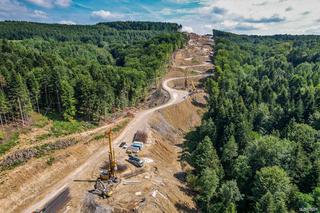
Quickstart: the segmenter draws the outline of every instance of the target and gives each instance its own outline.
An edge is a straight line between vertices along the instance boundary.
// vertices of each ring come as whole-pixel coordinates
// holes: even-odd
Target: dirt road
[[[130,141],[134,135],[137,130],[144,130],[147,126],[148,120],[151,116],[153,112],[182,102],[188,95],[187,91],[173,89],[168,86],[168,82],[186,78],[184,77],[177,77],[165,80],[162,84],[163,89],[169,93],[170,97],[168,102],[160,106],[154,108],[139,112],[135,117],[127,126],[117,138],[113,141],[113,145],[118,149],[118,145],[123,141]],[[28,208],[23,212],[29,213],[37,209],[41,209],[51,202],[60,194],[67,188],[74,184],[73,180],[79,178],[83,174],[89,169],[93,167],[99,162],[103,161],[107,155],[107,148],[103,147],[93,155],[83,164],[70,174],[59,182],[53,187],[54,189],[39,200],[34,203]],[[191,78],[207,77],[213,74],[201,74],[188,77]]]

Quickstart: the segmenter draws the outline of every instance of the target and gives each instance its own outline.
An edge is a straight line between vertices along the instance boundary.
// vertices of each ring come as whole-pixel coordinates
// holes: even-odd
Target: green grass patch
[[[100,140],[106,137],[105,136],[104,134],[98,134],[100,135],[96,135],[94,138],[94,140]]]
[[[195,58],[192,59],[192,64],[199,64],[199,61]]]
[[[126,120],[116,125],[112,130],[112,132],[119,132],[122,128],[128,124],[129,120]]]
[[[197,71],[193,70],[192,69],[191,74],[194,75],[199,74]]]
[[[53,163],[55,159],[54,157],[50,156],[47,160],[47,162],[46,160],[47,165],[51,166]]]
[[[72,122],[66,121],[55,121],[54,120],[53,125],[51,128],[51,134],[56,137],[67,135],[83,131],[94,127],[96,126],[90,123],[81,121],[82,122],[76,121],[70,121]]]
[[[38,128],[42,128],[48,124],[49,123],[49,119],[47,117],[35,112],[33,112],[32,114],[31,112],[31,116],[32,122],[33,120],[32,126]]]
[[[50,133],[46,133],[48,134],[44,134],[36,136],[36,141],[41,141],[49,138],[51,135]]]
[[[0,156],[4,154],[16,145],[18,144],[19,140],[19,135],[18,133],[14,133],[9,140],[2,144],[0,144]]]
[[[4,132],[0,130],[0,140],[3,140],[5,137],[5,133]]]

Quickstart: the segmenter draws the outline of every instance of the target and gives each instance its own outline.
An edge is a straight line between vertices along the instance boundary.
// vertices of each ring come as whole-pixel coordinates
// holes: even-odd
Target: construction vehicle
[[[106,170],[102,170],[99,177],[96,181],[94,187],[94,189],[89,191],[90,192],[94,194],[96,194],[102,197],[103,198],[107,198],[111,196],[113,192],[113,187],[120,183],[120,179],[116,176],[117,166],[115,158],[115,154],[114,150],[112,146],[112,131],[110,130],[106,132],[106,138],[108,138],[109,154],[109,160],[108,169]]]
[[[100,173],[100,179],[103,180],[110,180],[117,183],[118,179],[116,175],[117,166],[116,163],[114,150],[112,146],[112,132],[110,128],[110,130],[106,132],[106,137],[108,138],[109,152],[109,167],[107,171],[105,171],[105,170]]]
[[[101,179],[97,179],[97,180],[94,186],[94,190],[92,190],[88,191],[94,194],[101,196],[103,198],[107,198],[111,196],[113,192],[111,189],[110,185],[105,185],[102,181]]]

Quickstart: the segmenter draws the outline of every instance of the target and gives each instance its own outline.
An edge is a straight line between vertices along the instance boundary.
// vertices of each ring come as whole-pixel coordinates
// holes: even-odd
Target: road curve
[[[162,84],[162,88],[167,91],[170,96],[169,101],[160,106],[142,111],[136,114],[135,118],[129,123],[118,137],[113,141],[113,145],[117,151],[119,144],[123,141],[131,141],[136,131],[144,129],[147,127],[148,120],[151,116],[153,112],[167,107],[173,105],[180,103],[185,100],[185,98],[190,94],[186,91],[182,90],[177,90],[169,87],[168,84],[169,82],[182,79],[186,77],[177,77],[164,80]],[[53,186],[54,190],[47,194],[39,200],[32,204],[32,205],[23,211],[26,213],[30,213],[36,210],[42,209],[54,200],[60,194],[74,184],[73,180],[79,177],[84,174],[87,170],[91,168],[99,162],[102,162],[106,157],[108,153],[107,149],[105,147],[101,147],[98,151],[93,154],[88,160],[63,179]],[[204,78],[213,75],[212,73],[210,74],[200,74],[187,77],[189,78]]]

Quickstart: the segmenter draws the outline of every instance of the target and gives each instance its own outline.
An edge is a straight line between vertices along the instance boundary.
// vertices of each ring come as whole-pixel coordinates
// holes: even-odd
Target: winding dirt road
[[[180,103],[185,100],[185,98],[190,94],[186,91],[173,89],[168,86],[168,82],[183,79],[186,77],[175,77],[163,81],[162,85],[163,89],[169,93],[170,98],[168,102],[160,106],[150,109],[139,112],[116,139],[114,139],[113,145],[115,149],[119,149],[118,146],[122,141],[131,141],[136,131],[141,130],[147,128],[148,119],[151,117],[152,113],[156,111],[167,107],[173,105]],[[41,200],[37,201],[24,211],[25,213],[29,213],[34,211],[40,209],[44,208],[47,204],[51,202],[57,197],[64,191],[74,183],[73,180],[80,177],[89,169],[96,165],[98,161],[99,162],[103,161],[108,152],[106,148],[102,147],[99,151],[95,152],[87,161],[66,177],[60,181],[54,186],[55,190],[51,192],[44,196]],[[213,75],[211,74],[198,74],[200,75],[189,76],[189,78],[203,78]]]

